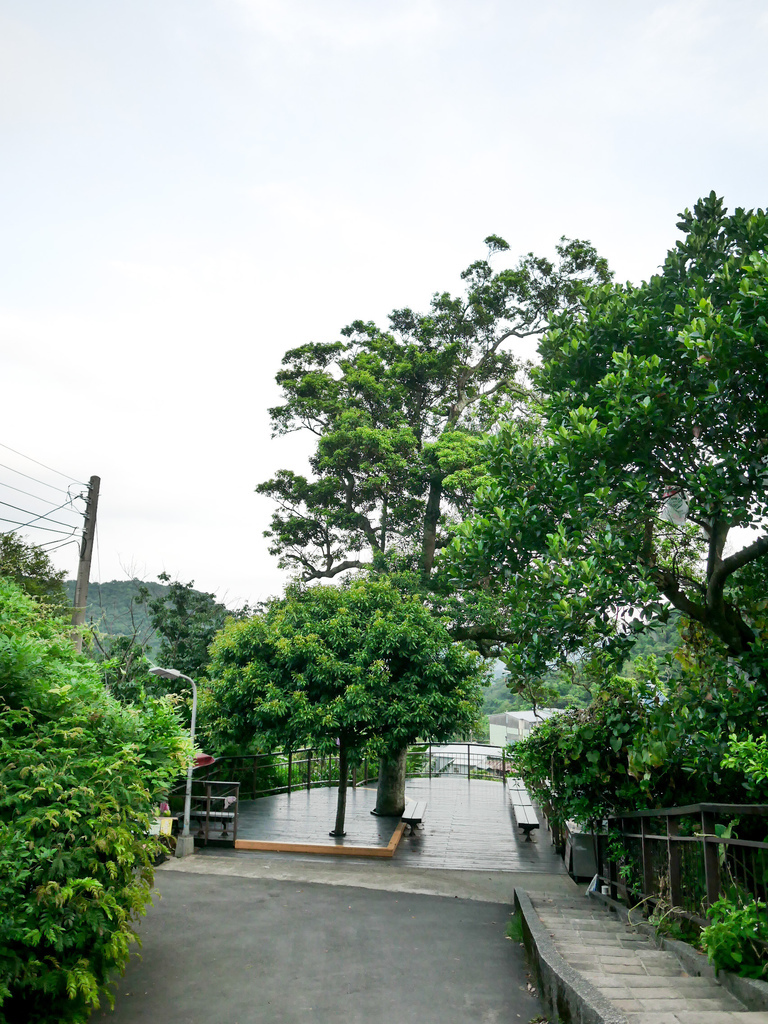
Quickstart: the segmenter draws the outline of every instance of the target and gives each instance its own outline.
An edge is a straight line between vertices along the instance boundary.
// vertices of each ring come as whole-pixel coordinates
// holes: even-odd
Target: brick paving
[[[543,925],[549,932],[559,953],[567,963],[603,994],[626,1018],[628,1024],[768,1024],[768,1012],[751,1012],[714,980],[688,976],[674,954],[657,949],[648,938],[630,929],[605,907],[590,900],[585,896],[570,898],[531,895],[531,901]]]

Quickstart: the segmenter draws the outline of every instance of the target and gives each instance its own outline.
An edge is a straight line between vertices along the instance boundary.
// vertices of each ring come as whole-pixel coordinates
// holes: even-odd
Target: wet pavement
[[[401,840],[394,858],[400,865],[433,869],[528,871],[565,874],[562,858],[557,857],[544,827],[534,834],[532,843],[524,841],[511,813],[506,786],[499,781],[469,779],[459,776],[407,780],[406,797],[428,803],[424,825]],[[305,790],[241,802],[238,838],[326,845],[387,846],[399,819],[377,817],[369,813],[376,804],[375,787],[358,787],[347,792],[346,838],[339,840],[328,835],[334,823],[337,794],[336,788]],[[260,854],[238,851],[238,856],[256,856]]]
[[[118,979],[116,1010],[96,1012],[91,1020],[122,1024],[167,1021],[180,1024],[389,1024],[393,1020],[423,1024],[526,1024],[541,1013],[540,1002],[530,989],[522,947],[505,936],[516,884],[546,895],[571,896],[574,888],[543,827],[529,844],[518,834],[502,782],[444,777],[408,780],[407,796],[429,803],[423,829],[403,838],[393,859],[246,851],[211,845],[182,860],[171,859],[157,869],[154,905],[137,927],[143,942],[142,958],[133,955],[124,979]],[[315,789],[242,803],[239,837],[300,842],[334,842],[327,834],[334,821],[336,790]],[[398,821],[371,816],[376,790],[360,786],[349,794],[346,843],[386,845]]]
[[[188,1024],[389,1024],[393,1021],[424,1024],[501,1024],[526,1024],[542,1010],[529,989],[522,948],[504,936],[511,908],[494,903],[307,883],[161,872],[158,877],[161,896],[142,923],[143,959],[133,958],[124,978],[119,980],[115,1011],[97,1011],[91,1020],[119,1024],[167,1022]]]

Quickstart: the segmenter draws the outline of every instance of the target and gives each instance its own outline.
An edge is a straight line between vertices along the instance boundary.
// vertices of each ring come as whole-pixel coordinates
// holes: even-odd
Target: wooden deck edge
[[[342,856],[355,856],[379,858],[392,858],[402,837],[406,826],[405,822],[400,822],[386,847],[348,846],[325,844],[307,844],[288,842],[277,842],[253,840],[236,840],[233,846],[236,850],[315,854]]]

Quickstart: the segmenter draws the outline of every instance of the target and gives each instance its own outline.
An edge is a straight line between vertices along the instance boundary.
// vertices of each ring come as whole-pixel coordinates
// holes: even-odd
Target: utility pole
[[[81,545],[72,619],[72,638],[79,653],[82,649],[82,631],[79,627],[84,624],[93,546],[95,533],[100,481],[99,476],[91,476],[89,483],[86,505],[83,535]]]

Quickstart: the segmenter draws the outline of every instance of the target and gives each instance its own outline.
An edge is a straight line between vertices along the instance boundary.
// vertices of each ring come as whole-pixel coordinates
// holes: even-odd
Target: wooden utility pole
[[[84,624],[93,546],[95,533],[100,481],[97,475],[90,478],[86,505],[84,527],[81,545],[72,619],[72,638],[79,653],[82,649],[82,631],[80,627]]]

